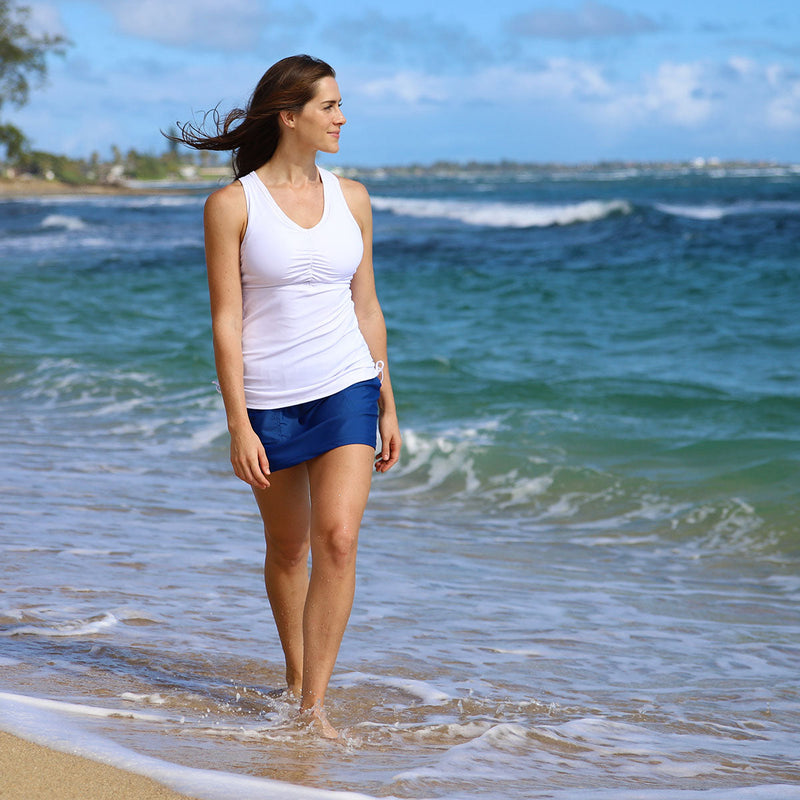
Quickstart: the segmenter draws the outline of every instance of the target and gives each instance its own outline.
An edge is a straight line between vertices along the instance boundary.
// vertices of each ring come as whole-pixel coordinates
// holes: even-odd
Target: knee
[[[307,565],[309,550],[309,543],[307,539],[299,541],[280,541],[267,536],[266,559],[271,562],[289,570]]]
[[[338,568],[348,568],[355,562],[358,540],[358,527],[343,523],[332,524],[317,532],[315,539],[317,546],[317,552],[321,551],[330,564]]]

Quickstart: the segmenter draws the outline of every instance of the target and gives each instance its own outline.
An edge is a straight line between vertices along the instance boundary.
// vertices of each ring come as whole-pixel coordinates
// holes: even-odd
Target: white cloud
[[[551,7],[545,7],[515,16],[509,21],[508,28],[511,33],[522,36],[569,40],[626,36],[657,31],[661,28],[655,21],[641,13],[630,13],[594,0],[586,0],[575,11]]]
[[[537,102],[556,103],[561,104],[588,101],[592,102],[610,97],[614,90],[600,67],[591,63],[565,58],[553,58],[541,62],[536,68],[521,69],[508,66],[488,68],[471,77],[465,84],[463,89],[464,95],[471,96],[488,105],[504,105],[511,108],[523,108]]]
[[[422,72],[402,71],[355,85],[356,94],[389,109],[395,104],[398,115],[434,105],[452,109],[474,106],[478,115],[506,108],[517,116],[528,111],[533,118],[546,116],[556,108],[601,130],[621,133],[639,130],[671,128],[685,133],[708,130],[725,140],[725,125],[755,132],[761,129],[783,130],[800,127],[800,76],[779,67],[759,64],[749,59],[734,57],[725,63],[665,61],[631,79],[614,77],[596,63],[568,58],[550,58],[532,68],[488,67],[473,74],[447,78]]]
[[[438,104],[448,101],[453,93],[448,87],[448,82],[440,77],[412,71],[402,71],[388,76],[375,78],[356,84],[353,88],[354,95],[363,97],[376,102],[383,107],[393,107],[400,114],[410,106],[420,106],[426,104]]]
[[[727,60],[727,65],[736,76],[741,78],[756,75],[759,71],[759,66],[757,62],[750,58],[742,56],[732,56]]]
[[[379,10],[370,9],[357,16],[337,19],[326,27],[322,34],[325,40],[334,43],[350,56],[380,63],[410,63],[439,72],[462,68],[463,64],[485,63],[494,59],[492,51],[480,38],[473,35],[455,19],[446,23],[439,22],[431,15],[389,17]]]
[[[774,65],[766,69],[766,80],[774,92],[766,107],[767,122],[773,127],[780,130],[800,132],[800,76],[795,72],[790,72],[781,66]]]
[[[53,36],[59,35],[64,36],[65,30],[59,9],[52,3],[41,3],[29,3],[30,15],[28,22],[29,29],[33,34],[38,36],[46,34]]]
[[[119,29],[126,34],[171,45],[199,47],[206,47],[217,50],[232,51],[251,48],[259,41],[270,20],[263,4],[245,0],[226,0],[225,4],[214,0],[175,0],[169,3],[162,0],[106,0],[103,6],[112,14]]]
[[[767,106],[767,120],[772,128],[790,131],[800,131],[800,86],[796,86],[793,92],[787,93],[770,101]]]
[[[660,64],[655,74],[645,78],[640,94],[644,109],[666,122],[681,126],[695,127],[707,120],[713,111],[713,104],[708,95],[709,86],[703,65],[692,63],[674,63],[669,62]]]

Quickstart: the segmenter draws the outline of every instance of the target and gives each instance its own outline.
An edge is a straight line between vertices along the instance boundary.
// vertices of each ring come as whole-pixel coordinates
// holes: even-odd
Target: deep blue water
[[[347,752],[331,753],[293,725],[290,710],[261,691],[280,683],[281,661],[259,580],[263,547],[252,497],[229,473],[224,418],[215,387],[200,223],[204,193],[0,199],[0,552],[0,691],[48,701],[35,726],[20,717],[19,698],[0,702],[0,725],[54,742],[53,731],[69,717],[76,731],[172,762],[378,796],[467,798],[594,797],[756,796],[799,797],[797,665],[800,661],[800,314],[800,170],[596,171],[581,174],[533,172],[496,175],[365,177],[374,205],[376,277],[390,336],[390,360],[406,446],[398,469],[376,479],[362,537],[356,604],[331,691],[331,717],[349,733]],[[63,709],[64,701],[106,710],[98,719]]]

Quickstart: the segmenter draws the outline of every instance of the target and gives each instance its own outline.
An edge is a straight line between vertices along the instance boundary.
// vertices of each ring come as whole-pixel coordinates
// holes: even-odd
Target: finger
[[[399,460],[401,448],[401,442],[399,436],[391,438],[389,445],[389,456],[385,463],[385,469],[387,470],[393,466]]]
[[[268,488],[270,484],[268,477],[271,473],[268,459],[263,446],[260,446],[258,450],[257,476],[261,483],[262,488]]]
[[[381,439],[382,446],[381,451],[376,457],[378,459],[384,461],[390,460],[394,444],[395,434],[387,434],[386,436],[382,436]]]
[[[265,450],[261,448],[258,455],[259,466],[261,471],[264,476],[270,475],[270,468],[268,459]]]
[[[250,470],[250,483],[258,488],[265,489],[269,487],[270,483],[268,478],[269,472],[268,463],[266,463],[266,456],[264,455],[264,461],[262,462],[261,457],[253,464]]]
[[[270,483],[267,477],[259,470],[258,474],[254,474],[252,484],[258,488],[265,489],[269,488]]]
[[[239,479],[248,484],[256,488],[264,489],[269,487],[269,479],[266,477],[269,473],[268,468],[266,474],[263,470],[259,458],[253,464],[245,459],[234,461],[234,472]],[[264,458],[266,462],[266,456]]]
[[[376,458],[375,469],[380,472],[385,472],[393,466],[398,461],[400,452],[400,445],[399,441],[392,437],[382,451]]]
[[[267,489],[270,485],[269,480],[265,477],[260,473],[253,473],[246,482],[252,486],[256,488],[263,489]]]

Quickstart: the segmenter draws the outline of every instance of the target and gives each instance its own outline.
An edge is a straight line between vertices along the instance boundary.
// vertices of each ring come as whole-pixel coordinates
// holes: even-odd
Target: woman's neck
[[[315,183],[320,180],[316,162],[316,151],[310,151],[298,152],[288,144],[282,141],[269,161],[257,170],[261,179],[268,183],[275,185],[286,184],[298,187],[311,183]]]

